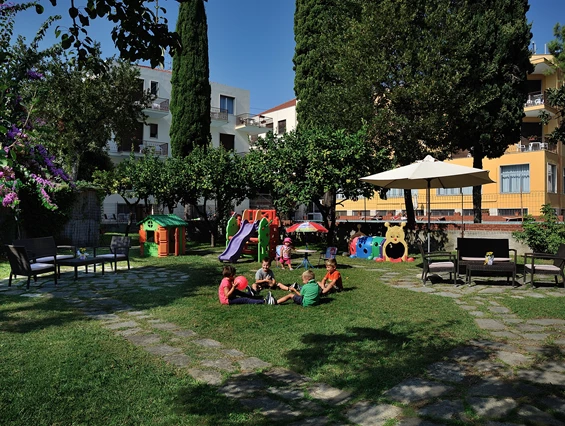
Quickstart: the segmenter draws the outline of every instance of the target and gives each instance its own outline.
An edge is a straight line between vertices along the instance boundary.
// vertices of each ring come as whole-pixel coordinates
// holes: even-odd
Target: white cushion
[[[485,257],[462,257],[461,260],[464,261],[468,261],[477,262],[484,261]],[[496,257],[495,255],[494,260],[496,262],[509,262],[513,259],[510,258],[508,258]]]
[[[41,257],[36,259],[36,262],[41,262],[45,263],[54,262],[55,260],[55,256],[44,256],[46,257]],[[70,259],[76,257],[73,255],[56,255],[56,259],[59,260]]]
[[[31,265],[30,263],[31,270],[35,272],[39,272],[40,270],[47,269],[53,269],[54,267],[54,265],[52,264],[40,263],[32,263]]]
[[[117,255],[111,254],[101,254],[103,255],[98,255],[95,257],[100,258],[114,260],[124,260],[126,259],[126,255],[122,254],[115,254]]]
[[[534,265],[534,272],[553,274],[559,274],[560,272],[560,268],[553,265],[545,265],[539,264],[541,265]],[[531,264],[529,265],[525,264],[527,265],[524,265],[525,270],[531,270]]]

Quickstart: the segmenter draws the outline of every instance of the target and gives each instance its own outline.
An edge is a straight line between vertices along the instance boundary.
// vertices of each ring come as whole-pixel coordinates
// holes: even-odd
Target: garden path
[[[378,404],[353,399],[349,392],[331,387],[289,370],[272,366],[268,363],[170,322],[165,322],[144,311],[135,310],[119,300],[119,295],[125,292],[154,291],[174,285],[189,276],[177,276],[178,272],[157,268],[134,268],[103,276],[81,276],[78,281],[72,281],[72,273],[65,273],[57,288],[47,285],[26,291],[24,284],[7,287],[7,279],[0,280],[0,293],[33,297],[59,297],[72,304],[90,318],[100,321],[103,327],[177,368],[185,369],[195,379],[217,387],[219,392],[250,408],[260,410],[268,419],[292,425],[319,425],[334,424],[325,414],[328,408],[337,406],[344,422],[365,426],[382,425],[394,418],[402,426],[441,425],[447,421],[478,422],[488,425],[523,425],[528,424],[565,425],[565,361],[537,361],[536,355],[554,355],[565,351],[565,321],[556,319],[522,320],[496,301],[504,294],[522,298],[565,297],[565,290],[552,288],[514,288],[492,281],[469,287],[441,283],[423,287],[416,272],[412,277],[390,271],[380,277],[389,286],[455,299],[455,303],[475,317],[478,327],[489,332],[493,339],[476,341],[452,351],[445,361],[430,365],[425,375],[404,381],[382,394],[387,403]],[[460,299],[472,295],[468,303]],[[151,281],[152,285],[138,284]],[[512,423],[498,422],[511,419]]]

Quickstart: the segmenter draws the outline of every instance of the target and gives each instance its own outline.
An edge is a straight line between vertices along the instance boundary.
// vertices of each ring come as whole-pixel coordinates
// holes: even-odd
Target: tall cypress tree
[[[211,87],[209,81],[209,61],[208,52],[207,21],[203,0],[188,0],[180,4],[176,29],[182,44],[182,52],[175,54],[173,61],[171,101],[171,107],[172,119],[170,133],[172,152],[174,157],[186,157],[195,146],[207,147],[211,139],[210,130],[210,107]]]

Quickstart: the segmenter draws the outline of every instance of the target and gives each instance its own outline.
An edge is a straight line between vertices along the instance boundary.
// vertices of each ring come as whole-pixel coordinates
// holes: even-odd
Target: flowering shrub
[[[0,140],[1,144],[0,157],[0,201],[3,206],[17,211],[20,206],[20,192],[24,189],[37,195],[43,206],[51,210],[58,208],[50,195],[60,183],[71,183],[68,175],[56,165],[55,159],[47,151],[38,139],[38,135],[31,122],[32,108],[28,107],[20,95],[21,86],[43,78],[43,74],[35,69],[25,69],[12,52],[9,40],[13,30],[13,17],[15,13],[29,7],[36,7],[33,3],[16,5],[5,3],[0,8],[0,64]],[[32,106],[33,100],[29,99],[27,104]]]

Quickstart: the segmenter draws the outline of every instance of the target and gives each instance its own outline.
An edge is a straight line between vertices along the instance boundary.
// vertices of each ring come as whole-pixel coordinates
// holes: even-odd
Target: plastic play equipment
[[[226,229],[226,249],[219,257],[219,261],[234,262],[243,254],[252,255],[259,263],[265,257],[275,258],[276,245],[278,244],[280,223],[275,210],[260,210],[246,209],[242,215],[234,214],[228,221]]]
[[[140,225],[139,235],[140,253],[142,257],[151,256],[166,257],[172,255],[177,256],[185,254],[186,248],[185,233],[185,229],[188,224],[172,213],[167,215],[149,215],[137,224]]]
[[[383,257],[383,250],[382,250],[385,239],[384,237],[364,236],[360,236],[353,239],[350,244],[350,257],[355,258],[362,258],[371,260]]]
[[[382,237],[368,236],[364,235],[359,232],[354,235],[349,244],[350,258],[362,258],[381,262],[385,261],[396,262],[406,261],[410,262],[415,259],[408,257],[408,247],[405,240],[405,235],[404,228],[407,223],[401,222],[400,226],[391,226],[388,222],[384,224],[387,228],[386,237]]]

